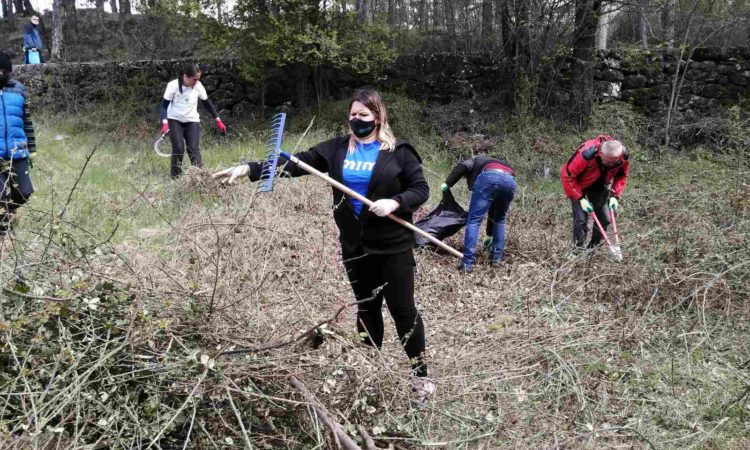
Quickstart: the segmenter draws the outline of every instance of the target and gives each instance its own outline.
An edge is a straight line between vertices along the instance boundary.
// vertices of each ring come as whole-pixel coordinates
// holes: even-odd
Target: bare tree
[[[449,38],[452,52],[456,50],[456,22],[454,4],[455,0],[444,0],[444,8],[448,38]]]
[[[489,42],[493,32],[493,7],[492,0],[482,0],[482,13],[481,34],[482,38],[485,43]]]
[[[501,18],[500,23],[500,27],[502,34],[502,46],[506,57],[510,59],[514,58],[515,54],[515,43],[514,31],[511,25],[511,20],[509,4],[507,3],[511,0],[499,0],[499,13]]]
[[[584,126],[591,113],[594,99],[593,66],[593,52],[595,45],[595,38],[598,18],[601,8],[601,0],[575,0],[575,25],[572,45],[573,51],[572,77],[573,81],[572,92],[572,100],[569,111],[571,123],[578,127]]]
[[[131,4],[130,0],[121,0],[119,1],[120,5],[120,15],[126,16],[127,15],[131,15],[132,11],[131,10]]]
[[[30,0],[23,0],[23,2],[24,10],[25,14],[30,15],[33,13],[34,9],[30,2]]]
[[[371,0],[358,0],[358,16],[360,20],[366,24],[371,25],[373,20],[372,16],[371,5]]]
[[[495,0],[494,9],[494,28],[496,36],[496,40],[501,46],[503,42],[503,15],[503,8],[502,6],[505,2],[505,0]]]
[[[645,48],[648,48],[647,21],[646,23],[646,3],[644,0],[640,0],[633,6],[636,8],[636,12],[635,31],[636,41],[640,44]]]
[[[663,40],[668,49],[674,49],[675,31],[675,18],[676,0],[666,0],[662,12],[662,20]]]
[[[433,0],[432,6],[433,14],[433,25],[435,29],[441,30],[445,30],[445,13],[441,1],[445,0]]]
[[[428,17],[427,0],[418,0],[417,7],[417,24],[421,30],[425,31],[429,24]]]
[[[103,12],[104,10],[104,0],[95,0],[95,9],[98,11]]]
[[[15,8],[15,13],[23,16],[24,10],[23,0],[13,0],[13,5]]]
[[[110,0],[110,4],[111,12],[113,13],[117,13],[118,11],[117,0]]]
[[[1,0],[3,18],[8,18],[12,16],[12,4],[8,1],[10,0]]]
[[[387,7],[387,21],[390,26],[395,28],[397,23],[396,8],[396,0],[388,0]]]
[[[614,3],[608,3],[602,7],[602,12],[598,17],[598,22],[596,44],[596,48],[599,50],[607,50],[609,36],[614,24],[614,20],[620,11]]]
[[[63,0],[53,0],[52,22],[53,22],[52,42],[51,49],[51,59],[54,61],[60,61],[62,58],[63,32],[62,3]]]

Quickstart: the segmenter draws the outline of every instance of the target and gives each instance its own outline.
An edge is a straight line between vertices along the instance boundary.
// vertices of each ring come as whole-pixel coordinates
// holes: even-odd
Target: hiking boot
[[[431,379],[424,377],[412,376],[412,393],[414,397],[412,400],[412,404],[417,408],[421,408],[425,407],[436,390],[436,385]]]
[[[467,266],[462,263],[460,263],[457,270],[463,274],[469,274],[473,272],[473,266]]]

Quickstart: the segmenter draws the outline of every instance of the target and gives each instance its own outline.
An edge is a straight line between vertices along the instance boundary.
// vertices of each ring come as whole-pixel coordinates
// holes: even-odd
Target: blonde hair
[[[381,151],[394,151],[396,146],[396,138],[388,123],[387,112],[386,107],[380,95],[377,91],[367,89],[363,89],[355,92],[352,96],[349,103],[349,113],[354,102],[360,102],[372,112],[377,123],[377,138],[381,143]],[[349,141],[349,151],[353,151],[356,147],[356,141],[352,132]]]
[[[616,140],[607,141],[601,144],[601,153],[606,156],[613,157],[619,157],[623,154],[624,150],[623,144],[619,141]]]

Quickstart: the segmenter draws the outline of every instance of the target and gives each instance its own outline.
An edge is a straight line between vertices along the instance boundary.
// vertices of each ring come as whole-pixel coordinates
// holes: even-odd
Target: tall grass
[[[206,172],[190,172],[177,182],[168,179],[168,162],[153,155],[150,129],[96,133],[76,129],[66,119],[50,118],[40,122],[40,149],[33,175],[37,190],[13,239],[3,240],[0,273],[0,448],[78,448],[87,444],[113,447],[226,448],[251,446],[271,448],[335,448],[336,443],[314,408],[324,406],[363,448],[366,444],[356,427],[363,426],[379,448],[583,448],[746,449],[750,396],[747,289],[750,255],[748,160],[698,149],[682,154],[655,155],[638,145],[633,113],[602,107],[588,132],[575,135],[536,118],[522,117],[494,124],[500,134],[490,151],[508,156],[519,171],[519,186],[509,220],[507,250],[512,260],[497,270],[481,263],[473,275],[459,275],[452,257],[419,249],[416,296],[427,327],[430,371],[439,388],[429,407],[417,411],[409,405],[408,364],[388,319],[384,348],[378,351],[357,345],[351,306],[339,318],[333,313],[353,300],[338,254],[337,232],[330,216],[330,188],[315,179],[279,180],[273,193],[259,196],[248,182],[226,189],[211,181]],[[625,259],[621,265],[609,260],[604,249],[568,260],[571,214],[554,174],[579,142],[600,132],[618,133],[631,150],[633,170],[619,216]],[[424,158],[433,192],[464,149],[448,147],[436,129],[420,135],[420,105],[403,99],[394,120],[397,133],[413,141]],[[262,156],[264,139],[259,126],[238,130],[226,143],[207,132],[202,147],[207,168],[215,169]],[[331,136],[338,119],[321,116],[318,129],[303,138],[302,149]],[[319,402],[315,407],[289,381],[302,380]],[[295,144],[304,126],[293,125],[286,144]],[[220,356],[223,351],[245,349],[241,356]],[[457,187],[459,201],[467,202],[466,188]],[[448,242],[460,248],[460,234]],[[95,147],[85,172],[80,170]]]

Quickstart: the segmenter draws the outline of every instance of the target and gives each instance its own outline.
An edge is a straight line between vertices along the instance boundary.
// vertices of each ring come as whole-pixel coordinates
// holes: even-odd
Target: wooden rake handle
[[[305,171],[320,178],[349,196],[358,200],[369,207],[373,204],[373,202],[339,182],[298,159],[298,158],[285,152],[280,152],[280,155],[292,162]],[[439,247],[447,251],[458,258],[463,258],[463,254],[455,249],[415,226],[411,223],[400,218],[390,213],[387,217],[408,229],[424,237]]]

